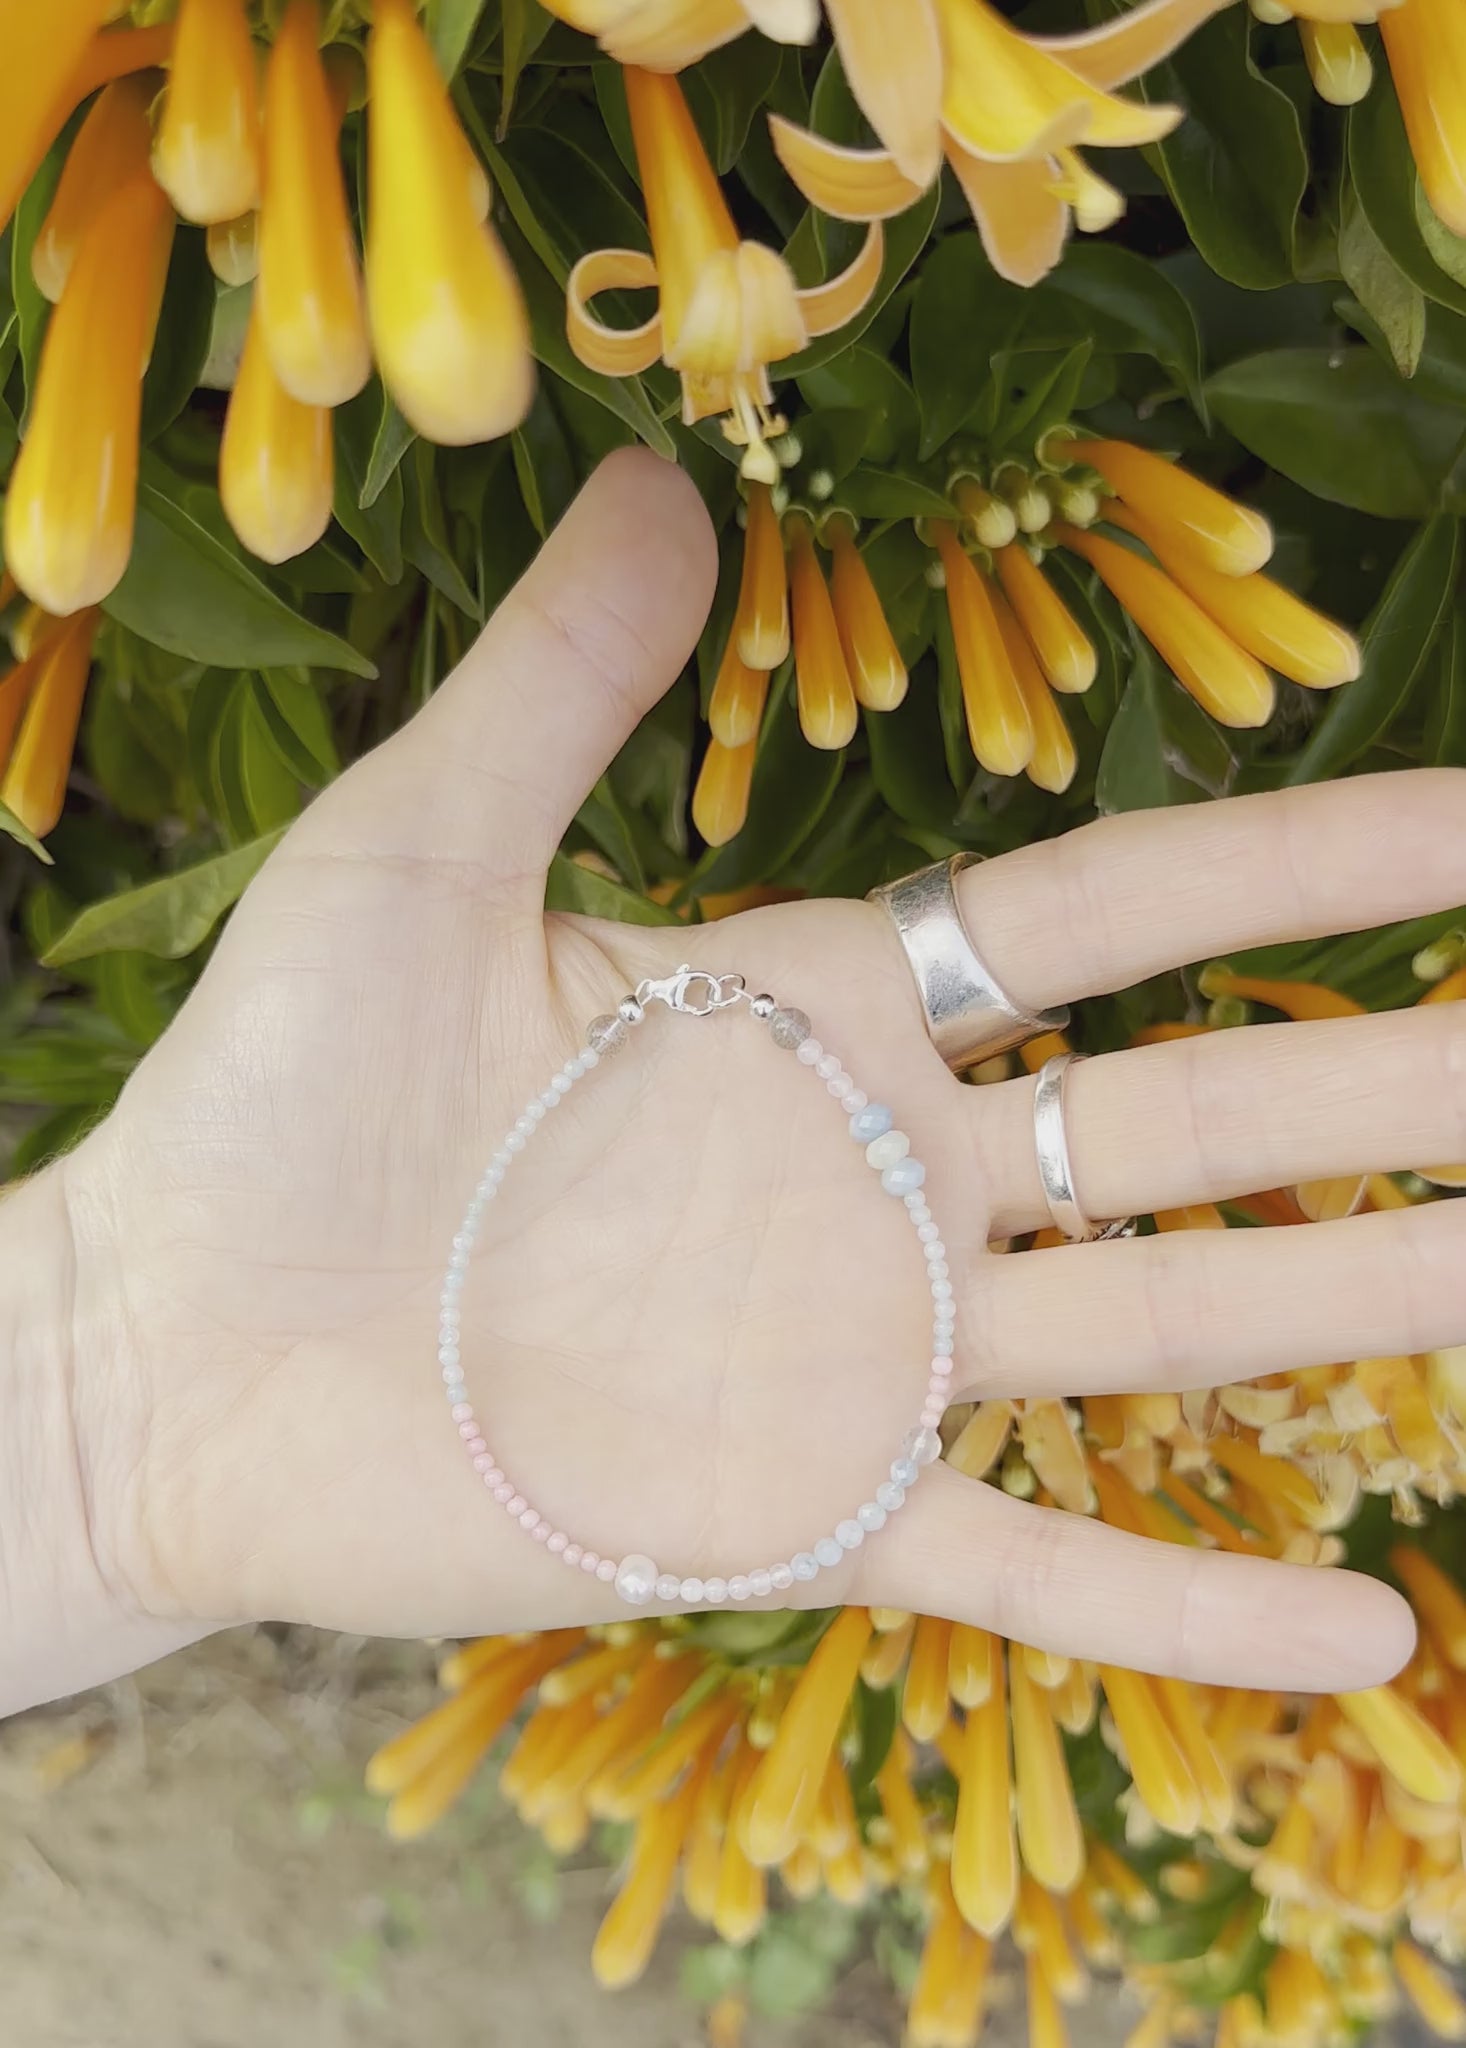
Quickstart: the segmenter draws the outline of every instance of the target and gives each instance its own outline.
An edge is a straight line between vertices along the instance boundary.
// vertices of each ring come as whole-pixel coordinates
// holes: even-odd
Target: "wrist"
[[[135,1490],[144,1466],[147,1403],[129,1344],[107,1207],[78,1154],[0,1199],[0,1636],[7,1648],[0,1666],[0,1715],[67,1694],[139,1667],[201,1632],[151,1611],[128,1530],[137,1526]]]

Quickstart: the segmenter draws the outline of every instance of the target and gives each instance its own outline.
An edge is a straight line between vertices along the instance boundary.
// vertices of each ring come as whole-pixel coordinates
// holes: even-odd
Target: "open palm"
[[[809,1011],[818,1034],[910,1135],[946,1238],[959,1311],[955,1388],[1010,1395],[1207,1384],[1334,1358],[1410,1351],[1466,1338],[1462,1203],[1280,1232],[1196,1233],[997,1259],[987,1242],[1045,1221],[1031,1144],[1031,1083],[961,1090],[926,1041],[914,987],[884,914],[859,902],[801,902],[683,933],[543,915],[545,869],[585,791],[684,661],[704,618],[716,561],[692,487],[650,456],[608,462],[460,671],[411,725],[327,792],[292,831],[245,898],[194,998],[65,1174],[91,1257],[114,1257],[128,1332],[116,1355],[85,1364],[96,1514],[134,1598],[170,1632],[267,1615],[379,1633],[451,1634],[557,1625],[625,1612],[612,1591],[531,1544],[477,1482],[445,1411],[435,1353],[438,1288],[456,1220],[499,1137],[624,992],[688,958]],[[679,1574],[744,1571],[809,1546],[873,1491],[920,1404],[927,1368],[925,1279],[909,1227],[860,1162],[837,1105],[740,1010],[694,1022],[653,1008],[628,1053],[596,1070],[556,1111],[486,1217],[464,1300],[463,1370],[494,1449],[550,1520],[614,1555],[638,1548]],[[998,976],[1027,1004],[1086,996],[1231,947],[1414,915],[1466,898],[1460,779],[1430,773],[1106,823],[968,873],[964,905]],[[934,1469],[898,1517],[807,1595],[920,1608],[1105,1661],[1234,1681],[1340,1688],[1386,1676],[1410,1643],[1404,1607],[1373,1581],[1147,1543]],[[1437,1011],[1235,1033],[1092,1061],[1072,1077],[1072,1147],[1085,1206],[1104,1215],[1221,1198],[1289,1180],[1466,1155],[1463,1018]]]

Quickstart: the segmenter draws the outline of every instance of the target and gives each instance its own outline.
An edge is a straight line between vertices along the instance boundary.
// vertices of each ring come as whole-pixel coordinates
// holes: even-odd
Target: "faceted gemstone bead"
[[[811,1035],[811,1023],[807,1014],[796,1008],[779,1007],[775,1009],[770,1022],[770,1033],[774,1043],[782,1049],[795,1050]]]
[[[910,1431],[903,1444],[903,1454],[919,1467],[932,1464],[941,1456],[941,1439],[934,1430],[924,1428]]]
[[[619,1017],[604,1013],[592,1020],[587,1032],[587,1042],[592,1049],[602,1056],[612,1055],[623,1048],[628,1039],[628,1027]]]
[[[866,1161],[873,1169],[880,1171],[890,1168],[905,1158],[910,1152],[910,1139],[905,1133],[894,1129],[889,1129],[866,1146]]]
[[[794,1579],[803,1582],[808,1582],[816,1577],[819,1567],[819,1561],[811,1552],[803,1551],[795,1554],[791,1561],[791,1568]]]
[[[890,1108],[881,1103],[872,1103],[852,1113],[849,1126],[851,1137],[860,1144],[867,1145],[885,1135],[892,1127],[894,1119]]]
[[[892,1165],[887,1166],[881,1175],[881,1184],[885,1192],[896,1197],[903,1197],[921,1186],[926,1178],[926,1169],[922,1162],[908,1157],[904,1157]]]

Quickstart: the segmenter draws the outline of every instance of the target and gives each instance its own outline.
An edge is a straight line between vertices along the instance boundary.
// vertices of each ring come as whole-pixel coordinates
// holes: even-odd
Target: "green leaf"
[[[1144,353],[1173,373],[1204,420],[1205,416],[1200,337],[1190,302],[1154,263],[1118,245],[1080,239],[1071,243],[1057,269],[1044,281],[1043,292],[1061,294],[1085,310],[1096,350]]]
[[[547,911],[569,912],[639,925],[666,925],[679,923],[675,913],[631,889],[558,853],[551,864],[546,895]]]
[[[6,805],[0,802],[0,832],[14,840],[46,865],[54,865],[53,857],[39,840]]]
[[[1342,351],[1304,348],[1276,350],[1231,364],[1211,379],[1206,390],[1219,420],[1250,450],[1307,491],[1327,500],[1387,518],[1425,518],[1451,499],[1446,485],[1466,424],[1459,409],[1441,402],[1416,384],[1406,384],[1373,352],[1357,346]]]
[[[1308,184],[1308,156],[1293,99],[1259,71],[1250,54],[1250,18],[1246,9],[1230,8],[1195,32],[1169,62],[1147,74],[1143,89],[1148,99],[1177,100],[1188,115],[1154,153],[1193,242],[1208,264],[1226,280],[1257,291],[1293,282],[1297,215]]]
[[[696,872],[696,893],[702,895],[731,890],[776,878],[816,826],[832,798],[841,778],[843,753],[812,750],[800,734],[787,664],[776,701],[766,721],[757,756],[749,812],[743,830],[728,844],[714,852]]]
[[[1159,663],[1150,649],[1142,643],[1100,758],[1095,795],[1096,809],[1105,814],[1168,806],[1226,794],[1237,763],[1221,731]]]
[[[1003,352],[996,365],[1005,392],[995,431],[997,441],[1026,456],[1052,427],[1066,421],[1073,412],[1094,345],[1087,338],[1063,352]]]
[[[984,372],[996,352],[1013,340],[1024,317],[1023,293],[995,276],[975,235],[964,231],[941,240],[924,264],[913,301],[910,328],[910,364],[922,419],[921,454],[924,459],[966,426],[974,424],[990,399]]]
[[[11,294],[17,321],[18,348],[22,369],[25,400],[20,421],[23,427],[33,396],[41,349],[52,308],[34,281],[31,264],[34,245],[54,197],[69,146],[71,130],[54,143],[18,203],[11,228],[10,265]]]
[[[385,404],[383,396],[371,386],[333,413],[335,468],[333,510],[335,518],[387,584],[397,584],[402,578],[404,563],[402,541],[405,494],[399,466],[383,464],[386,473],[375,490],[369,490]]]
[[[761,34],[745,35],[715,51],[683,75],[689,100],[701,129],[710,139],[712,159],[720,175],[727,175],[739,163],[753,123],[767,103],[783,59],[784,46]]]
[[[144,442],[154,440],[179,416],[197,388],[211,349],[217,298],[217,282],[208,263],[203,229],[180,226],[176,232],[152,357],[143,382],[141,431]]]
[[[603,776],[577,814],[577,822],[599,849],[614,865],[636,893],[644,893],[646,885],[644,866],[628,821],[612,787],[609,776]]]
[[[1331,694],[1326,712],[1290,770],[1288,781],[1294,784],[1328,779],[1355,761],[1387,731],[1409,695],[1431,651],[1452,597],[1460,552],[1459,527],[1457,520],[1441,515],[1422,528],[1406,548],[1362,634],[1363,664],[1360,677]]]
[[[210,934],[222,915],[237,901],[281,839],[284,831],[280,830],[195,866],[84,908],[48,950],[42,964],[60,968],[110,951],[131,950],[176,960],[194,951]]]
[[[926,245],[939,208],[941,191],[938,183],[909,209],[886,224],[884,261],[880,277],[869,301],[845,326],[810,343],[805,349],[776,366],[777,377],[798,377],[830,361],[859,340],[898,287]]]
[[[1406,276],[1377,235],[1362,207],[1352,200],[1346,204],[1338,241],[1338,257],[1344,279],[1375,323],[1401,376],[1410,379],[1418,368],[1426,336],[1426,302],[1421,289]]]
[[[536,0],[502,0],[502,52],[501,99],[497,138],[502,139],[508,131],[515,97],[524,68],[554,24],[553,19]]]
[[[468,49],[486,0],[427,0],[426,24],[440,68],[450,81],[457,72]]]
[[[411,457],[403,469],[405,500],[403,543],[405,557],[424,574],[449,601],[470,618],[479,618],[477,600],[453,554],[436,473],[436,452],[429,443],[419,440],[413,446]]]
[[[128,569],[103,608],[141,637],[192,660],[222,667],[316,665],[340,668],[364,677],[375,677],[375,666],[344,641],[295,612],[176,501],[182,483],[158,465],[140,482],[134,545]]]
[[[416,435],[386,391],[381,391],[381,415],[367,462],[366,470],[357,499],[358,507],[365,512],[375,504],[397,470],[408,448],[412,446]]]
[[[1395,92],[1374,90],[1348,113],[1348,164],[1354,195],[1379,239],[1397,266],[1431,299],[1456,312],[1466,312],[1466,285],[1441,266],[1424,231],[1418,204],[1419,182]]]
[[[952,519],[955,511],[945,494],[919,479],[894,472],[860,467],[844,480],[838,492],[838,501],[861,518],[876,520],[899,520],[923,518]]]
[[[574,494],[577,481],[573,459],[564,433],[543,387],[538,393],[526,419],[511,437],[514,465],[524,505],[539,536],[544,539],[563,516]]]
[[[872,1784],[889,1755],[899,1718],[900,1688],[896,1684],[875,1690],[862,1680],[857,1683],[854,1702],[854,1722],[858,1745],[856,1756],[849,1766],[849,1780],[852,1793],[858,1796]]]
[[[1439,688],[1433,693],[1431,715],[1426,738],[1426,757],[1436,764],[1466,767],[1466,617],[1458,603],[1440,645],[1441,676]]]
[[[801,393],[810,409],[837,408],[863,416],[865,438],[860,452],[869,461],[882,465],[915,453],[920,419],[915,394],[909,382],[893,364],[866,344],[860,344],[798,379]],[[801,417],[797,430],[811,461],[805,422]],[[850,465],[824,463],[839,475]]]
[[[257,699],[276,746],[298,781],[312,787],[321,787],[341,771],[325,697],[308,668],[266,668],[256,679]]]

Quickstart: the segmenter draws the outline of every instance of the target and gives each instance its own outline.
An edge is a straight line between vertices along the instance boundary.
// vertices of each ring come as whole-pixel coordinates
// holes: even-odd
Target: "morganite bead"
[[[565,1532],[557,1530],[551,1533],[547,1541],[547,1548],[551,1554],[559,1555],[567,1551],[569,1540]]]
[[[599,1581],[606,1584],[614,1583],[617,1571],[616,1561],[612,1559],[602,1558],[596,1568],[596,1576]]]
[[[612,1575],[617,1592],[629,1605],[640,1606],[647,1604],[658,1590],[659,1569],[650,1557],[641,1553],[632,1553],[622,1559],[618,1567],[613,1561]]]
[[[835,1540],[843,1550],[853,1550],[859,1547],[863,1541],[866,1532],[863,1523],[857,1518],[846,1518],[836,1525]]]
[[[881,1185],[888,1194],[900,1197],[923,1184],[927,1169],[921,1161],[907,1157],[888,1167],[881,1173]]]
[[[619,1017],[608,1014],[602,1014],[593,1019],[587,1030],[587,1043],[589,1048],[600,1056],[609,1056],[622,1049],[627,1042],[628,1032],[627,1024]]]
[[[487,1458],[488,1450],[486,1441],[480,1434],[468,1439],[466,1448],[473,1459],[476,1469],[484,1469],[479,1463],[480,1457]]]
[[[581,1546],[573,1542],[568,1542],[561,1554],[563,1562],[569,1567],[577,1567],[581,1564],[583,1553]]]
[[[482,1474],[487,1474],[493,1467],[492,1455],[486,1450],[474,1455],[473,1460],[474,1469]]]
[[[816,1577],[819,1569],[819,1561],[812,1552],[803,1551],[795,1554],[791,1561],[791,1571],[794,1579],[803,1582],[811,1581]]]
[[[910,1153],[910,1141],[908,1135],[898,1129],[889,1129],[867,1144],[865,1155],[868,1164],[875,1170],[880,1171],[895,1165]]]
[[[507,1513],[516,1518],[521,1515],[528,1504],[526,1497],[517,1492],[512,1492],[509,1500],[505,1503]]]
[[[539,1518],[530,1532],[534,1541],[541,1543],[547,1543],[552,1533],[552,1525],[546,1518]]]
[[[682,1581],[676,1575],[664,1574],[657,1578],[655,1590],[657,1598],[665,1602],[670,1602],[681,1598]]]
[[[507,1506],[513,1496],[514,1490],[511,1483],[502,1479],[493,1485],[492,1496],[497,1503]]]
[[[945,1381],[953,1372],[953,1362],[950,1355],[933,1355],[930,1365],[931,1378],[935,1381]]]
[[[880,1103],[871,1103],[864,1106],[858,1106],[850,1117],[849,1130],[852,1138],[863,1145],[868,1145],[890,1131],[894,1121],[893,1114],[889,1107]]]
[[[809,1018],[803,1011],[792,1007],[779,1007],[774,1010],[769,1025],[771,1038],[780,1049],[795,1050],[810,1036],[811,1027]]]
[[[540,1520],[539,1511],[531,1505],[526,1504],[518,1518],[522,1527],[528,1530],[533,1530]]]
[[[938,1460],[941,1453],[941,1440],[934,1430],[921,1428],[909,1433],[903,1443],[903,1455],[919,1467],[930,1465]]]
[[[818,1563],[828,1569],[842,1562],[844,1552],[839,1542],[832,1536],[824,1536],[819,1539],[814,1547],[814,1555]]]

